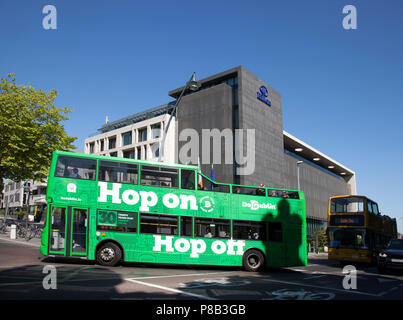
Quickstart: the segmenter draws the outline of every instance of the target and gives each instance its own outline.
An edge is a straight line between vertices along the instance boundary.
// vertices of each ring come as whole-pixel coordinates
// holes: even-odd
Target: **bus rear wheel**
[[[243,267],[248,271],[255,272],[261,270],[264,265],[265,259],[264,255],[259,251],[257,250],[248,250],[245,254],[244,252],[243,261]]]
[[[122,257],[122,253],[121,249],[117,245],[112,242],[108,242],[101,245],[96,254],[96,261],[100,264],[106,266],[116,266],[120,261]]]

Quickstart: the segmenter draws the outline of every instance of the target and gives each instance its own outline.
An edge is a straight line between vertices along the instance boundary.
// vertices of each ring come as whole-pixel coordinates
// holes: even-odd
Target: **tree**
[[[0,195],[4,187],[3,179],[10,179],[16,181],[31,179],[39,181],[48,175],[52,152],[56,150],[70,150],[76,148],[72,144],[77,137],[70,137],[65,131],[62,122],[69,119],[67,115],[73,109],[58,108],[53,104],[58,92],[53,88],[48,94],[42,90],[36,90],[29,85],[17,85],[14,74],[8,74],[6,78],[1,77],[0,88]]]
[[[328,242],[326,230],[322,228],[322,229],[315,231],[312,236],[312,244],[315,248],[316,246],[316,235],[318,235],[318,248],[323,248],[324,246],[328,246]]]

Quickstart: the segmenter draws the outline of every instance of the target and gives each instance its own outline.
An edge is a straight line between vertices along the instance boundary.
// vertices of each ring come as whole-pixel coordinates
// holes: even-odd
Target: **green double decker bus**
[[[220,183],[211,180],[200,172],[196,166],[170,164],[121,158],[54,151],[48,180],[47,195],[47,213],[40,250],[43,255],[54,256],[79,257],[97,261],[100,265],[113,266],[123,261],[131,262],[200,265],[242,266],[248,271],[256,271],[266,266],[271,267],[299,266],[307,264],[305,204],[304,192],[298,191]]]

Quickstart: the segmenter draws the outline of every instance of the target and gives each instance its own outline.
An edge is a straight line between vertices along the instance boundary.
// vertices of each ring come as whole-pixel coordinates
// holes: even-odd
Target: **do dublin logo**
[[[260,92],[257,92],[257,98],[265,103],[270,106],[271,106],[271,102],[268,98],[269,92],[267,88],[263,85],[261,85],[259,89]]]

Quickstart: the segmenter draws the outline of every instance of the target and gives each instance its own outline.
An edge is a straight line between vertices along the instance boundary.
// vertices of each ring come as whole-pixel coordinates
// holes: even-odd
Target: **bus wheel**
[[[106,266],[114,266],[118,264],[120,262],[122,255],[121,249],[115,244],[111,242],[108,242],[101,245],[96,254],[96,261],[100,264]]]
[[[248,250],[245,254],[244,252],[243,261],[243,267],[248,271],[250,271],[255,272],[259,270],[264,266],[264,262],[265,260],[264,256],[260,251],[256,250]]]

